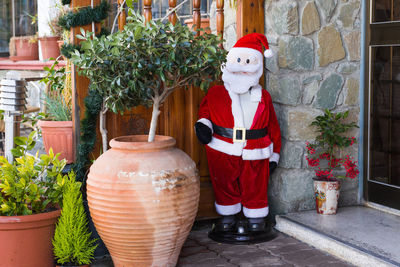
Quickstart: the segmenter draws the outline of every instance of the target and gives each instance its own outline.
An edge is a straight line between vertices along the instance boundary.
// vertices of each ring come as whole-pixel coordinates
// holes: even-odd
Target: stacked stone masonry
[[[274,52],[274,57],[266,60],[267,73],[266,78],[266,88],[272,96],[283,136],[283,146],[278,170],[270,178],[269,198],[272,212],[276,214],[315,208],[312,185],[313,172],[308,168],[305,159],[305,142],[315,138],[315,133],[309,125],[316,116],[321,114],[325,108],[335,111],[344,111],[349,110],[350,115],[348,120],[359,121],[359,89],[361,37],[360,22],[360,13],[361,5],[359,0],[265,0],[265,33]],[[356,204],[358,199],[358,179],[343,181],[339,205],[347,205]],[[358,159],[358,150],[356,145],[349,150],[354,157]],[[358,128],[351,133],[358,137]]]

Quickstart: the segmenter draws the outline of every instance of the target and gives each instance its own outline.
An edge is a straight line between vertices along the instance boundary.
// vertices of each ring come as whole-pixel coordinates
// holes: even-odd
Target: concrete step
[[[318,215],[315,210],[293,213],[277,216],[276,220],[277,222],[276,229],[304,242],[357,266],[400,266],[400,212],[374,204],[368,204],[364,206],[341,207],[336,215]]]

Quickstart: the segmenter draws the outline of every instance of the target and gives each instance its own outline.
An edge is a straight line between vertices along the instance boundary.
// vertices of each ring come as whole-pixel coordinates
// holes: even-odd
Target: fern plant
[[[90,264],[93,258],[95,250],[97,246],[95,243],[97,239],[91,239],[88,227],[88,221],[84,209],[81,191],[81,183],[76,181],[75,175],[72,171],[67,179],[63,196],[61,215],[56,225],[55,233],[53,241],[54,254],[58,264],[70,264],[77,265]]]

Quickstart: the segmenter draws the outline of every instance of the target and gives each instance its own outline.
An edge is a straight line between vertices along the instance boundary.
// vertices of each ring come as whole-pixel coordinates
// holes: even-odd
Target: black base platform
[[[222,243],[234,244],[243,245],[261,243],[269,241],[277,237],[277,232],[273,229],[272,224],[268,223],[266,227],[265,226],[265,231],[252,232],[247,230],[247,224],[245,220],[241,220],[237,222],[235,230],[226,232],[217,231],[214,223],[212,230],[208,233],[209,238],[217,242]]]

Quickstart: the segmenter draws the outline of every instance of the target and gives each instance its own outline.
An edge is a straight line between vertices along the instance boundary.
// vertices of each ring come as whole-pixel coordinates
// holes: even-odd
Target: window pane
[[[400,157],[400,119],[400,47],[378,47],[372,49],[372,71],[371,75],[372,79],[371,83],[372,87],[371,112],[371,126],[370,169],[371,167],[370,179],[393,185],[400,185],[400,164],[398,164]]]
[[[371,21],[376,22],[400,21],[400,1],[398,0],[374,0],[372,5],[373,9],[373,17]]]
[[[16,36],[35,35],[37,31],[37,23],[33,24],[32,23],[32,16],[36,16],[37,12],[37,1],[27,0],[14,0],[15,6],[15,26],[16,24],[15,32]]]
[[[2,53],[8,53],[9,49],[9,41],[11,37],[12,33],[12,26],[11,19],[12,21],[11,12],[11,0],[0,0],[0,57]]]

